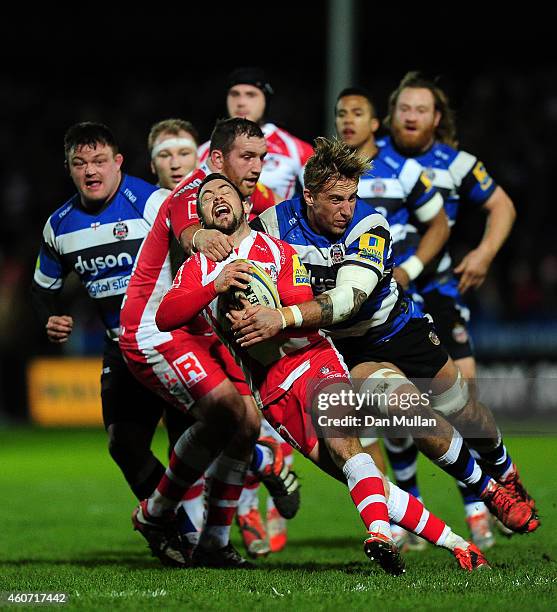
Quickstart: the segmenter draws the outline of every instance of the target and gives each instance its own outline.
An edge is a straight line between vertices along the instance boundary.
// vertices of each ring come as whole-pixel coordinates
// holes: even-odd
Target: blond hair
[[[362,157],[353,149],[337,138],[328,139],[323,137],[318,137],[315,141],[315,152],[309,159],[306,165],[304,173],[304,185],[313,195],[320,192],[331,182],[335,183],[342,178],[358,180],[361,176],[371,168],[371,163],[366,159]]]

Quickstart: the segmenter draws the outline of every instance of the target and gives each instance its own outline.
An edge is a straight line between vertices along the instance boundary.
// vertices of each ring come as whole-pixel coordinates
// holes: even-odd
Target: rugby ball
[[[246,259],[236,260],[250,264],[250,271],[251,279],[246,289],[242,289],[234,288],[219,296],[217,310],[218,308],[218,319],[220,323],[225,330],[229,329],[230,325],[226,315],[229,310],[242,310],[244,307],[241,300],[244,299],[254,306],[259,305],[271,308],[277,308],[281,306],[280,300],[276,286],[271,277],[260,264]]]

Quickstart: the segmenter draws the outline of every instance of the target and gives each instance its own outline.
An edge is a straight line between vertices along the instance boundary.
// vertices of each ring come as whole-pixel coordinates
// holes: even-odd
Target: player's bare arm
[[[224,234],[218,230],[202,228],[200,224],[196,224],[184,229],[180,236],[180,243],[185,252],[189,255],[195,252],[199,252],[205,255],[209,259],[214,262],[224,261],[232,251],[234,245],[231,237]]]
[[[459,290],[462,294],[469,289],[479,287],[484,281],[491,263],[509,235],[516,217],[516,212],[512,201],[503,189],[499,185],[483,206],[488,215],[484,235],[478,247],[469,252],[455,269],[455,273],[460,274]]]
[[[229,318],[233,321],[232,330],[239,336],[238,343],[245,348],[274,337],[287,327],[292,328],[317,329],[341,322],[355,315],[369,296],[377,284],[377,276],[369,270],[356,266],[346,265],[339,270],[336,287],[318,296],[313,300],[292,306],[283,307],[276,310],[259,306],[248,308],[244,311],[230,313]]]
[[[441,250],[449,238],[450,230],[447,217],[442,207],[441,209],[431,220],[426,223],[427,228],[421,239],[415,254],[400,266],[394,269],[393,274],[396,281],[406,290],[409,286],[410,282],[417,278],[425,266],[430,263],[433,259]]]

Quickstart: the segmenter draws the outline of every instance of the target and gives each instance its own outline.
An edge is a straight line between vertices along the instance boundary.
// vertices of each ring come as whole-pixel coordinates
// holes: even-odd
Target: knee
[[[432,396],[431,401],[431,407],[440,414],[446,417],[455,417],[461,415],[465,409],[474,411],[475,401],[470,395],[467,383],[458,372],[455,380],[451,386],[441,394]]]
[[[141,455],[150,451],[148,438],[143,433],[133,429],[130,423],[128,428],[126,424],[112,424],[107,428],[108,440],[108,449],[111,456],[117,464],[127,460],[131,456]]]

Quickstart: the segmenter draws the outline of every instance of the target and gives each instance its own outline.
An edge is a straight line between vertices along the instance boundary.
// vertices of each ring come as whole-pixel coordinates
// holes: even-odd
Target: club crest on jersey
[[[429,338],[433,345],[434,344],[436,346],[440,345],[440,341],[437,335],[434,331],[430,331],[429,334]]]
[[[341,264],[344,258],[344,253],[341,244],[333,244],[330,250],[330,256],[332,264]]]
[[[299,255],[292,255],[293,277],[293,284],[297,286],[305,285],[310,286],[310,280],[308,272],[305,266],[300,260]]]
[[[383,261],[385,246],[385,238],[366,233],[360,237],[359,244],[358,258],[370,261],[377,265],[382,265]]]
[[[123,240],[127,237],[129,232],[128,227],[124,222],[119,221],[115,225],[113,229],[113,234],[115,238],[119,240]]]
[[[435,175],[435,170],[431,167],[429,167],[424,170],[424,172],[425,176],[431,181],[433,181],[435,179],[436,173]]]
[[[371,188],[372,192],[375,196],[381,196],[385,194],[386,190],[386,185],[382,180],[378,179],[377,179],[372,182]]]

